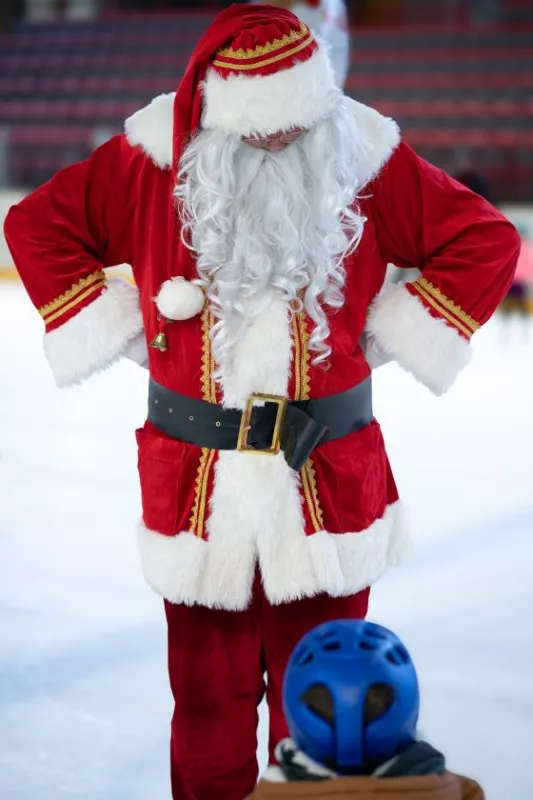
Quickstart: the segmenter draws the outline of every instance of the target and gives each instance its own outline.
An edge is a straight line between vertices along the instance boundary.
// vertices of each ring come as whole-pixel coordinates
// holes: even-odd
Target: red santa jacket
[[[439,395],[446,390],[469,359],[469,338],[494,312],[511,283],[520,244],[514,228],[493,207],[420,158],[400,140],[396,123],[351,100],[366,157],[354,178],[366,224],[359,248],[346,262],[346,302],[330,319],[332,352],[329,369],[312,366],[308,352],[309,322],[302,314],[294,315],[276,295],[236,346],[233,371],[221,391],[212,378],[213,363],[209,334],[212,319],[207,306],[199,316],[168,326],[169,349],[164,353],[150,348],[150,373],[157,382],[184,394],[242,409],[250,393],[260,392],[302,399],[340,392],[367,378],[371,369],[359,344],[365,327],[375,345]],[[171,601],[242,610],[247,605],[256,564],[260,564],[266,594],[274,604],[325,591],[333,595],[352,594],[371,584],[404,550],[406,539],[398,496],[377,421],[362,430],[318,447],[298,475],[289,468],[283,458],[214,451],[161,437],[149,424],[137,433],[143,510],[139,539],[145,574],[152,587]],[[112,138],[84,162],[67,168],[8,212],[5,227],[7,240],[26,289],[45,322],[44,348],[58,385],[74,384],[117,360],[143,328],[149,342],[159,328],[153,299],[162,283],[172,276],[195,277],[184,273],[177,259],[178,223],[173,195],[172,150],[172,96],[166,94],[128,120],[125,135]],[[383,287],[387,263],[422,269],[422,277],[411,284]],[[125,262],[131,264],[137,287],[106,279],[105,267]]]

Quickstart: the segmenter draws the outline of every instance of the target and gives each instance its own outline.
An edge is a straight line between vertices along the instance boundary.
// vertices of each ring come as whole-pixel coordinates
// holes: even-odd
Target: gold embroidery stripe
[[[310,377],[309,362],[310,356],[308,346],[309,335],[304,312],[294,315],[295,341],[295,399],[306,400],[310,395]],[[308,508],[314,530],[318,532],[324,530],[323,517],[319,501],[316,480],[316,474],[312,459],[310,457],[301,470],[302,486],[306,503]]]
[[[310,356],[308,344],[309,340],[309,334],[305,314],[302,312],[300,316],[300,329],[302,346],[301,367],[301,400],[307,400],[310,398]]]
[[[202,316],[202,376],[201,380],[202,388],[202,399],[208,402],[216,402],[216,385],[212,376],[214,369],[214,361],[212,353],[210,334],[210,330],[212,318],[208,307],[206,306]]]
[[[312,524],[315,529],[315,532],[317,532],[316,520],[316,516],[315,514],[309,487],[309,482],[307,472],[307,461],[301,470],[302,486],[306,503],[311,517]]]
[[[205,522],[207,490],[210,472],[216,452],[207,448],[202,448],[202,452],[199,462],[195,486],[195,497],[190,522],[191,530],[198,538],[203,538]],[[212,317],[207,304],[202,314],[202,364],[201,383],[202,397],[204,401],[216,403],[216,385],[212,376],[214,369],[214,362],[211,345],[210,332]]]
[[[201,492],[201,487],[205,465],[209,451],[207,448],[202,448],[202,452],[200,457],[196,480],[195,481],[195,496],[192,513],[189,522],[190,522],[191,532],[196,533],[198,519],[200,498]]]
[[[215,365],[212,347],[212,343],[211,338],[209,334],[211,326],[213,320],[212,315],[209,316],[208,335],[209,361],[209,368],[210,372],[209,376],[210,386],[210,396],[212,404],[217,402],[216,391],[216,383],[213,374],[215,369]]]
[[[201,322],[202,332],[201,373],[201,382],[202,400],[209,400],[209,355],[207,342],[208,324],[208,310],[206,306],[202,314],[202,320]]]
[[[104,279],[88,288],[86,291],[79,295],[71,302],[63,306],[55,313],[45,318],[45,324],[47,325],[54,321],[79,304],[90,295],[104,286],[106,282]]]
[[[190,519],[191,531],[197,535],[197,529],[199,516],[200,504],[203,482],[208,457],[210,452],[208,448],[202,448],[195,484],[195,498],[193,506],[193,510]]]
[[[416,291],[441,315],[450,321],[452,325],[460,330],[470,339],[473,335],[472,331],[455,318],[455,317],[444,308],[438,304],[436,300],[430,295],[419,285],[415,283],[412,284]]]
[[[295,313],[292,320],[293,324],[294,348],[294,365],[295,385],[294,398],[296,401],[301,400],[301,347],[298,316]]]
[[[198,513],[197,530],[197,535],[199,538],[203,538],[207,500],[207,490],[210,474],[216,451],[214,450],[209,450],[203,476],[201,490]]]
[[[316,480],[316,472],[312,458],[308,458],[308,467],[310,486],[316,511],[317,521],[319,526],[319,530],[324,530],[324,524],[322,512],[319,501]]]
[[[466,322],[457,314],[451,309],[444,305],[435,294],[427,290],[424,286],[419,284],[416,288],[417,288],[420,294],[428,300],[431,298],[431,303],[439,312],[453,323],[457,327],[467,333],[470,339],[477,328],[472,327],[477,323]]]
[[[458,305],[446,297],[441,291],[425,278],[422,276],[414,282],[427,291],[438,302],[445,308],[454,315],[466,325],[474,332],[478,330],[481,326]]]
[[[79,293],[89,286],[97,282],[105,279],[105,273],[102,271],[98,271],[80,280],[64,293],[60,295],[52,301],[40,308],[39,313],[44,317],[57,310],[65,304],[70,301]]]
[[[303,22],[298,30],[260,46],[252,49],[246,49],[240,48],[236,50],[230,47],[219,50],[217,55],[237,59],[244,59],[255,58],[263,56],[287,46],[297,41],[303,37],[309,35],[310,31]]]
[[[323,519],[318,499],[316,483],[315,472],[311,458],[309,458],[305,464],[301,471],[302,481],[304,494],[315,532],[319,532],[324,530]]]
[[[246,64],[235,64],[216,60],[212,63],[216,66],[237,71],[246,71],[265,67],[296,54],[314,42],[312,35],[310,37],[295,47],[289,50],[264,60]]]

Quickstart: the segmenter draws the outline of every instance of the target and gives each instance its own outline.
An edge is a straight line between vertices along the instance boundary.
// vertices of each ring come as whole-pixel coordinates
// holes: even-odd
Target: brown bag
[[[436,775],[399,778],[341,778],[328,781],[293,782],[279,783],[262,781],[249,800],[373,800],[407,800],[411,798],[415,800],[484,800],[484,794],[480,786],[471,780],[448,772],[442,775]]]

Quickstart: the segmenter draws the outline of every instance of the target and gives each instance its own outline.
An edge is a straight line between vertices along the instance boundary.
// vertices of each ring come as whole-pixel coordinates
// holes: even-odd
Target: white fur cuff
[[[60,387],[80,383],[94,373],[103,370],[121,357],[131,340],[138,336],[143,330],[143,322],[138,299],[138,290],[126,281],[119,279],[114,279],[109,281],[106,289],[92,302],[60,327],[44,335],[44,348],[46,357],[52,369],[56,383]]]
[[[370,368],[374,370],[389,363],[392,359],[392,356],[380,350],[376,342],[375,338],[370,336],[365,332],[360,341],[360,345],[366,360]]]
[[[471,355],[469,344],[459,333],[442,319],[438,319],[432,316],[420,300],[415,297],[401,284],[386,284],[382,291],[373,302],[368,316],[365,334],[374,344],[378,352],[389,356],[431,390],[437,396],[444,394],[451,386],[459,373],[469,362]]]
[[[130,341],[122,353],[122,357],[132,361],[143,368],[148,368],[149,364],[148,347],[144,330]]]

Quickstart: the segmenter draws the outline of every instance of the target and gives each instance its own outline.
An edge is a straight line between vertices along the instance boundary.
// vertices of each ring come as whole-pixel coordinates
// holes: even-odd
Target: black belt
[[[198,446],[220,450],[235,450],[273,455],[283,450],[287,463],[295,470],[301,469],[310,454],[318,444],[341,438],[369,424],[373,418],[371,381],[370,377],[348,390],[331,396],[303,401],[291,401],[276,395],[252,394],[244,411],[225,409],[221,406],[174,392],[150,379],[148,421],[169,436]]]

